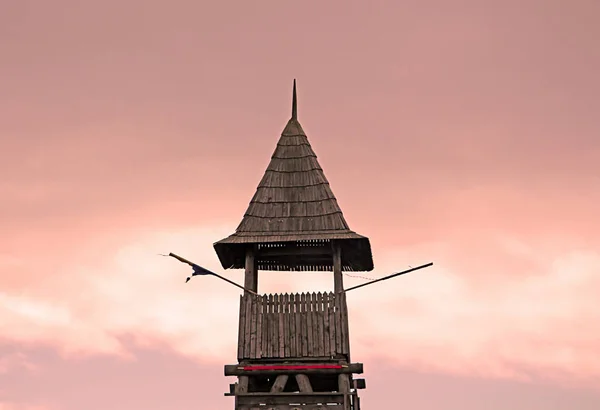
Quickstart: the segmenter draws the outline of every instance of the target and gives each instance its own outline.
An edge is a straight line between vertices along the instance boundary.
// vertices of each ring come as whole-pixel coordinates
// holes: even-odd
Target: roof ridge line
[[[312,154],[312,155],[299,156],[287,157],[283,157],[272,155],[271,159],[284,159],[282,160],[288,159],[292,159],[311,158],[317,158],[317,156],[316,154]]]
[[[329,182],[319,182],[319,183],[304,185],[288,185],[284,186],[278,185],[269,185],[259,184],[257,188],[305,188],[317,186],[322,185],[330,185]]]
[[[292,201],[273,201],[265,202],[253,200],[250,201],[250,204],[254,203],[263,204],[289,204],[306,203],[310,203],[326,201],[330,201],[332,200],[337,202],[336,196],[322,199],[314,200]]]
[[[299,218],[314,218],[332,215],[337,214],[342,214],[342,213],[343,212],[341,210],[330,212],[316,215],[312,215],[292,216],[280,216],[274,217],[264,216],[260,216],[252,214],[245,213],[244,216],[247,216],[255,218],[264,219],[278,219]]]
[[[291,173],[302,173],[318,171],[324,172],[322,168],[313,168],[306,170],[301,170],[297,171],[295,170],[291,171],[287,171],[275,170],[267,168],[268,169],[264,172],[282,173],[280,174]]]

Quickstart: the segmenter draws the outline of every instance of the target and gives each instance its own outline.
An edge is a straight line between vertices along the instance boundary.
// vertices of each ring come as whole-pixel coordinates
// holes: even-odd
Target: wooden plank
[[[276,336],[274,326],[276,316],[275,311],[275,294],[270,295],[270,304],[269,310],[270,308],[269,319],[269,357],[274,357],[275,352],[274,347],[276,342],[275,338]]]
[[[252,319],[251,314],[252,316],[252,301],[251,294],[247,294],[245,297],[245,303],[246,307],[245,312],[245,320],[244,343],[244,347],[243,358],[250,358],[250,338]]]
[[[284,352],[283,357],[290,357],[290,296],[286,293],[284,296],[284,307],[283,311],[284,319],[284,327],[283,331],[284,339]]]
[[[349,353],[349,329],[348,312],[346,300],[346,294],[342,293],[340,298],[341,302],[342,331],[342,353],[348,355]]]
[[[262,329],[261,340],[261,353],[260,357],[267,357],[268,333],[268,322],[267,318],[268,306],[268,302],[267,295],[261,296],[262,312],[261,318],[262,322],[261,325]]]
[[[320,357],[325,356],[324,330],[323,295],[320,291],[317,294],[317,309],[316,313],[317,323],[317,327],[316,331],[317,337],[316,339],[318,343],[317,346],[317,353]]]
[[[314,329],[313,322],[312,312],[313,304],[313,293],[307,293],[306,302],[306,311],[307,333],[307,356],[311,357],[315,356],[314,349],[314,340],[313,327]]]
[[[301,305],[301,294],[295,294],[295,319],[296,325],[295,329],[296,333],[296,357],[302,357],[302,328]]]
[[[240,310],[239,319],[238,342],[238,351],[237,355],[239,360],[243,358],[244,346],[245,319],[245,303],[244,296],[240,295]]]
[[[273,296],[273,312],[271,318],[271,334],[274,336],[271,340],[271,357],[277,357],[279,353],[279,336],[278,332],[279,328],[277,319],[277,309],[279,302],[279,298],[276,292]]]
[[[323,298],[323,334],[324,352],[324,356],[331,357],[332,355],[330,347],[330,334],[329,311],[329,293],[324,293]]]
[[[341,312],[340,294],[338,292],[335,296],[335,317],[336,339],[336,353],[341,354],[342,352],[342,328],[341,330],[342,325]]]
[[[273,339],[272,330],[272,309],[273,299],[270,293],[267,297],[267,312],[266,317],[267,321],[267,327],[266,331],[267,335],[266,346],[266,357],[272,357],[272,337]]]
[[[284,300],[284,296],[282,293],[279,297],[278,325],[278,357],[285,358],[285,344],[284,323],[284,319],[285,315],[284,310],[285,304]]]
[[[238,364],[228,365],[224,365],[224,376],[256,375],[264,375],[291,374],[303,373],[306,374],[338,374],[342,373],[349,374],[360,374],[364,372],[364,367],[362,363],[351,363],[347,365],[335,365],[330,363],[301,364],[273,365],[266,364],[264,365],[253,365],[243,366]]]
[[[293,393],[273,393],[266,392],[262,393],[249,393],[242,395],[236,397],[236,410],[254,410],[258,409],[267,410],[322,410],[324,409],[339,410],[343,409],[338,404],[343,403],[344,394],[329,392]],[[303,403],[299,406],[290,405],[290,403]],[[331,405],[336,402],[338,405]],[[327,402],[327,406],[322,405]]]
[[[332,251],[330,247],[306,247],[298,248],[291,247],[287,248],[264,248],[260,250],[259,256],[266,259],[276,257],[284,257],[292,255],[305,256],[321,255],[325,256],[332,257]]]
[[[258,297],[254,295],[249,295],[251,300],[251,323],[250,346],[250,351],[248,357],[251,358],[256,358],[256,350],[257,328],[257,318],[258,316],[257,311],[258,301]]]
[[[290,312],[289,317],[290,321],[289,332],[289,357],[297,357],[296,342],[296,325],[295,302],[296,294],[290,294]]]
[[[334,311],[335,303],[335,297],[333,293],[329,293],[329,314],[330,336],[330,346],[331,356],[336,356],[336,334],[335,315]]]
[[[302,356],[304,357],[308,356],[308,328],[307,317],[306,312],[307,314],[307,308],[306,293],[301,293],[301,308],[302,330]]]
[[[256,330],[257,332],[256,337],[256,341],[255,358],[261,358],[261,353],[262,331],[262,322],[263,318],[262,309],[262,304],[263,296],[257,296],[256,299],[257,308],[256,312],[257,316],[257,322]]]
[[[323,355],[322,349],[320,347],[322,344],[322,336],[319,335],[319,322],[322,328],[322,294],[319,292],[315,293],[315,297],[314,324],[314,329],[315,349],[315,353],[318,357]]]
[[[314,356],[322,356],[322,354],[319,347],[321,343],[319,340],[319,313],[320,307],[319,309],[318,293],[313,293],[314,302],[313,307],[313,330]]]
[[[275,318],[275,331],[277,334],[277,338],[275,346],[275,357],[281,357],[280,355],[283,342],[281,335],[281,330],[283,330],[283,324],[281,312],[282,305],[281,300],[284,295],[277,295],[277,314]]]
[[[271,357],[277,357],[278,353],[278,335],[277,328],[278,330],[277,321],[277,305],[278,299],[277,294],[273,294],[272,310],[270,326],[271,330]]]

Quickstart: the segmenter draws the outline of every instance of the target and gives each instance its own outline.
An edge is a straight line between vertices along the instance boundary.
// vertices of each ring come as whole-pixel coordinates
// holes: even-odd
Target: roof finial
[[[292,118],[293,120],[297,120],[297,103],[296,84],[296,80],[294,79],[293,87],[293,91],[292,110]]]

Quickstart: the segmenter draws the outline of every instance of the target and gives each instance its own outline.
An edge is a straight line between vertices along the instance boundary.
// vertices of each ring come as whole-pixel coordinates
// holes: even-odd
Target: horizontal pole
[[[282,374],[338,374],[342,373],[347,374],[359,374],[363,373],[363,363],[352,363],[347,365],[327,364],[288,365],[225,365],[224,370],[225,376],[253,375],[260,374],[271,375]]]
[[[344,292],[346,292],[360,288],[366,286],[382,281],[396,277],[405,274],[418,270],[428,267],[433,265],[433,262],[429,262],[431,263],[426,264],[413,268],[400,272],[389,275],[385,277],[373,280],[369,282],[365,283],[346,289]]]

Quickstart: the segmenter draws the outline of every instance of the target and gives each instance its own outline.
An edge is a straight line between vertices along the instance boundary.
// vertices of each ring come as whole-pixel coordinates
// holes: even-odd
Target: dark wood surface
[[[224,376],[230,376],[248,375],[263,374],[271,375],[284,374],[338,374],[342,373],[351,374],[359,374],[363,373],[363,363],[351,363],[338,369],[304,369],[298,370],[294,369],[286,370],[271,369],[263,370],[244,370],[244,366],[238,365],[225,365],[224,370]],[[285,363],[289,365],[294,363]]]
[[[275,359],[311,358],[340,359],[349,359],[349,337],[346,298],[344,293],[313,293],[292,294],[244,295],[240,297],[240,311],[238,345],[238,360]]]

